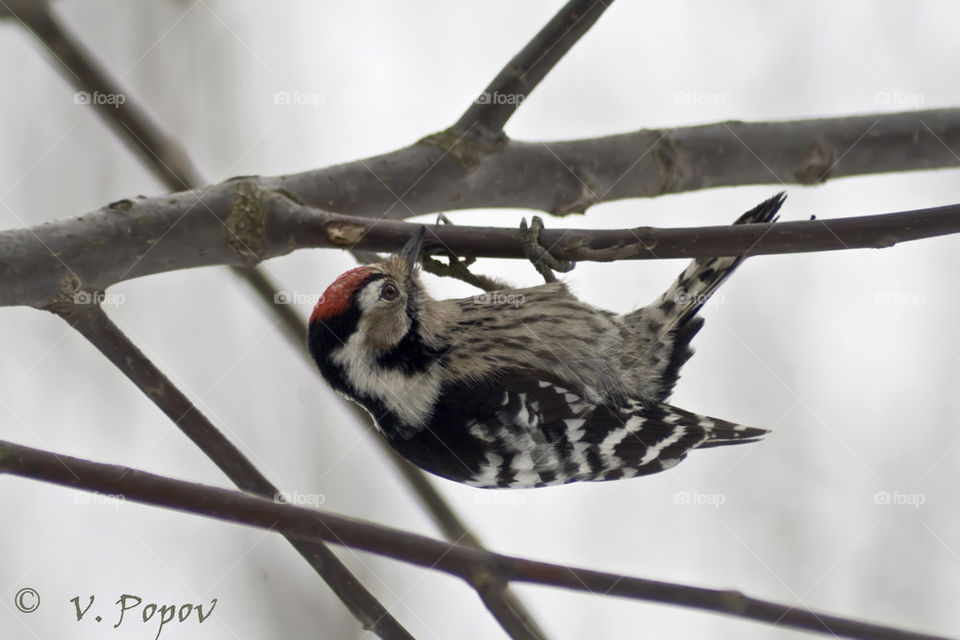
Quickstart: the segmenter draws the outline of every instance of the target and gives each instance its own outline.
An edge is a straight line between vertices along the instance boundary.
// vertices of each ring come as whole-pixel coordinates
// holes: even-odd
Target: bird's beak
[[[421,226],[410,238],[401,250],[400,255],[409,268],[413,268],[419,258],[423,244],[425,234],[427,230],[427,226]]]

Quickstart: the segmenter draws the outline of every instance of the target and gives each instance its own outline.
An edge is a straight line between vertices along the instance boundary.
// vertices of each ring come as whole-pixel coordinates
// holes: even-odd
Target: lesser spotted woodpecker
[[[397,256],[343,273],[326,291],[314,308],[309,324],[308,348],[325,378],[336,391],[359,404],[372,416],[382,436],[407,460],[436,475],[481,488],[526,488],[590,480],[609,480],[655,473],[677,465],[691,449],[756,441],[767,431],[693,413],[667,404],[682,365],[693,355],[689,343],[704,324],[697,311],[743,258],[695,258],[666,292],[649,305],[621,316],[576,299],[560,281],[522,289],[496,291],[462,299],[434,300],[425,290],[417,273],[424,228]],[[773,221],[785,197],[779,194],[738,218],[736,225]]]

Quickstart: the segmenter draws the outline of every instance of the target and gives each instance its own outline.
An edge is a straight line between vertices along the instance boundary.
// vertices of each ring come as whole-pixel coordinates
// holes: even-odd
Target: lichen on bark
[[[227,242],[248,265],[256,264],[264,258],[267,241],[267,216],[268,210],[264,191],[252,182],[244,181],[237,184],[235,192],[235,198],[225,222],[224,232]]]

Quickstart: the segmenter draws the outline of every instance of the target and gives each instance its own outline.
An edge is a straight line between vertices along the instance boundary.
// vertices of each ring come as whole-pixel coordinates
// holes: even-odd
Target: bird
[[[518,290],[506,288],[460,299],[438,300],[431,297],[420,279],[420,257],[426,227],[421,226],[399,253],[343,273],[320,296],[309,318],[307,348],[331,388],[368,411],[380,435],[406,460],[434,475],[478,488],[533,488],[577,482],[625,479],[659,472],[677,465],[691,450],[754,442],[768,431],[694,413],[667,403],[682,368],[693,353],[690,342],[704,324],[698,312],[725,279],[743,262],[743,256],[693,259],[669,288],[650,304],[621,315],[577,299],[560,280]],[[734,224],[773,223],[785,198],[781,192],[740,216]]]

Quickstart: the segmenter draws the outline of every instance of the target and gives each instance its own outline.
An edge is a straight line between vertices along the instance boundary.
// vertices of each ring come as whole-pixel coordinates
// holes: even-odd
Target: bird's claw
[[[548,284],[557,280],[553,272],[557,271],[564,273],[571,271],[575,266],[575,262],[557,259],[544,247],[539,243],[539,235],[543,228],[542,219],[538,216],[533,216],[529,228],[525,218],[520,221],[520,240],[525,255]]]

